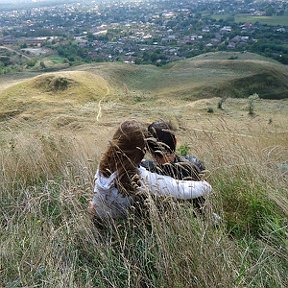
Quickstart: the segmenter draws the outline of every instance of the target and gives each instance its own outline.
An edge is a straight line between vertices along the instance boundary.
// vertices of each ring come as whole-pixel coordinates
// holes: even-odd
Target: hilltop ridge
[[[136,65],[116,63],[110,63],[83,65],[73,68],[75,69],[97,73],[107,80],[110,84],[118,89],[137,91],[144,93],[148,92],[155,97],[178,97],[181,99],[193,100],[201,98],[222,97],[236,97],[245,98],[254,93],[258,93],[260,98],[273,99],[282,99],[288,97],[288,87],[285,79],[288,77],[288,67],[268,58],[252,53],[219,52],[215,53],[210,53],[184,60],[174,62],[162,67],[158,67],[151,65]],[[237,91],[239,81],[244,89]],[[271,89],[267,92],[265,89],[272,86],[275,90]],[[255,77],[258,82],[252,82]]]

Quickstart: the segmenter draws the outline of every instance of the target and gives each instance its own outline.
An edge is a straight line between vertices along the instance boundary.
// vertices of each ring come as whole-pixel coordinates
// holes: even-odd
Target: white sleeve
[[[159,196],[170,196],[174,197],[178,199],[192,199],[207,195],[212,191],[212,187],[208,182],[204,181],[177,180],[171,177],[167,176],[160,175],[156,173],[152,173],[148,171],[143,167],[139,167],[139,169],[141,180],[144,185],[144,189],[148,189],[150,193]]]

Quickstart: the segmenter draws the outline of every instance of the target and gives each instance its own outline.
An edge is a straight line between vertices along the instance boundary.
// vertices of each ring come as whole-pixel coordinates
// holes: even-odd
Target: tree
[[[40,64],[40,68],[44,70],[45,68],[46,70],[46,66],[43,60],[42,62],[41,60]]]
[[[12,64],[10,57],[6,56],[1,56],[0,59],[0,63],[3,63],[4,66],[8,66]]]
[[[87,40],[90,42],[92,42],[97,38],[92,34],[94,33],[88,32],[87,36]]]
[[[270,5],[266,10],[265,15],[268,16],[272,16],[275,12],[275,11]]]
[[[25,42],[21,44],[20,47],[22,49],[24,49],[28,47],[26,42]]]
[[[37,62],[36,59],[33,59],[29,60],[26,64],[28,68],[32,68],[31,67],[35,66],[36,62]]]

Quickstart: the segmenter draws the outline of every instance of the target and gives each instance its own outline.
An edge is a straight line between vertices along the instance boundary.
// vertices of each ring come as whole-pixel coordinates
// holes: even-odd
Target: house
[[[253,28],[253,24],[248,22],[245,23],[239,27],[243,30],[248,30]]]
[[[228,46],[227,44],[227,49],[228,49],[232,50],[236,48],[236,44],[233,42],[229,42]]]
[[[220,32],[227,33],[231,32],[232,31],[232,27],[230,26],[225,26],[221,28],[220,31]]]

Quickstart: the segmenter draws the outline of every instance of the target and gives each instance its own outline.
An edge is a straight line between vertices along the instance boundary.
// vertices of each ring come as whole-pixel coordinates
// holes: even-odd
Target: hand
[[[96,213],[95,207],[93,201],[89,201],[88,207],[87,212],[88,210],[89,215],[91,218],[92,219],[95,217]]]
[[[132,177],[131,182],[131,184],[134,190],[137,190],[141,185],[140,176],[137,174],[136,174]]]

